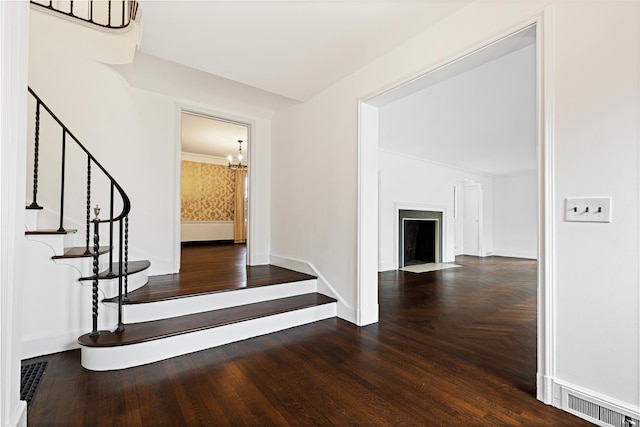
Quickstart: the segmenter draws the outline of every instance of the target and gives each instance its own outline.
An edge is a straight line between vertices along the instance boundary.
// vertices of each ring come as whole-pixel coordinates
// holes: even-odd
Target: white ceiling
[[[272,94],[269,102],[284,105],[288,102],[304,101],[470,3],[472,0],[358,0],[216,1],[157,1],[143,0],[141,4],[144,27],[140,55],[134,62],[164,66],[149,68],[152,77],[165,68],[168,77],[162,87],[188,74],[165,66],[173,63],[224,80],[215,87],[231,88],[232,99],[242,98],[244,92],[253,91],[263,97]],[[403,103],[439,113],[419,120],[407,120],[407,114],[400,113],[400,131],[394,143],[380,148],[494,175],[518,172],[535,167],[535,116],[519,114],[535,104],[535,92],[516,83],[523,69],[535,67],[531,62],[481,73],[484,79],[474,90],[471,70],[482,70],[534,42],[535,33],[530,30],[498,43],[381,96],[371,102],[389,111]],[[206,120],[191,115],[183,124],[183,151],[221,157],[237,152],[237,138],[246,141],[247,137],[234,135],[226,123],[213,126]],[[511,82],[511,89],[491,91],[492,86]],[[437,91],[447,101],[424,106],[434,99]],[[462,86],[468,89],[466,95],[460,90]]]
[[[196,115],[184,113],[182,115],[182,152],[204,155],[223,159],[230,155],[236,158],[238,153],[238,140],[243,140],[242,149],[246,160],[248,151],[248,127],[246,126]]]
[[[372,101],[380,107],[380,149],[490,175],[508,175],[536,170],[536,131],[535,30],[531,28],[420,78]]]
[[[303,0],[283,1],[142,1],[140,6],[145,24],[141,46],[142,52],[296,100],[304,101],[463,7],[472,0],[436,0],[414,1],[410,0],[308,1]]]

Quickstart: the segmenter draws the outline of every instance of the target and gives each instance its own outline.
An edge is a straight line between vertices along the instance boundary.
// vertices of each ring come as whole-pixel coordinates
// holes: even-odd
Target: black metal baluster
[[[93,23],[94,22],[93,17],[93,1],[89,1],[89,21]]]
[[[108,26],[111,27],[111,16],[112,4],[111,0],[109,0],[108,3]]]
[[[61,178],[61,187],[60,210],[60,214],[59,227],[58,232],[66,232],[63,226],[64,212],[64,201],[65,179],[65,163],[66,155],[65,157],[66,147],[66,129],[63,128],[62,141],[62,155]]]
[[[71,1],[70,2],[70,13],[68,13],[72,16],[74,16],[73,12],[74,2],[73,0]]]
[[[96,219],[93,220],[94,225],[93,268],[92,300],[92,331],[90,336],[96,336],[100,335],[97,327],[98,313],[98,297],[99,265],[99,221],[96,213]]]
[[[119,224],[119,255],[118,288],[119,286],[118,295],[118,326],[115,332],[120,332],[124,331],[124,328],[122,316],[123,286],[123,221],[124,220],[120,219]]]
[[[121,27],[124,27],[125,25],[126,6],[127,2],[128,1],[124,0],[122,2],[122,22]]]
[[[124,301],[128,301],[128,243],[128,214],[125,218],[124,244]]]
[[[34,158],[33,186],[33,197],[32,202],[29,206],[30,209],[39,209],[40,207],[37,203],[38,176],[39,160],[39,145],[40,123],[40,101],[36,101],[35,131]]]
[[[115,182],[111,181],[110,202],[110,207],[109,230],[109,266],[108,277],[114,277],[113,268],[113,222],[114,216],[114,183]]]
[[[87,165],[87,187],[86,210],[86,247],[85,254],[90,254],[90,247],[89,249],[90,241],[90,224],[91,220],[90,216],[91,206],[90,208],[91,202],[91,156],[88,156]]]

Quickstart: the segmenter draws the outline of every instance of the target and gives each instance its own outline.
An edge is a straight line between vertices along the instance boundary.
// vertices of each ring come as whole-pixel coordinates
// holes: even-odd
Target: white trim
[[[182,225],[183,224],[193,224],[197,225],[206,224],[218,224],[227,225],[235,223],[232,221],[180,221]]]
[[[269,264],[295,271],[315,276],[317,277],[317,292],[337,299],[337,316],[352,323],[357,323],[357,314],[355,309],[351,306],[347,304],[342,296],[331,284],[326,278],[312,263],[297,259],[274,255],[270,255]]]
[[[214,164],[219,165],[228,166],[228,159],[221,157],[207,155],[195,153],[186,152],[182,151],[181,154],[181,161],[188,161],[200,163]]]
[[[79,329],[62,334],[54,336],[39,337],[23,340],[21,347],[21,358],[26,359],[80,348],[80,346],[77,342],[78,337],[86,333],[87,329]]]
[[[379,200],[378,133],[379,129],[378,122],[379,108],[359,100],[358,105],[358,189],[357,212],[357,229],[356,314],[356,324],[360,326],[378,322],[379,318],[378,291],[378,276],[377,267],[379,256]]]
[[[6,2],[0,3],[0,112],[0,205],[0,422],[2,426],[26,425],[26,403],[20,400],[20,365],[23,268],[22,264],[24,248],[25,210],[26,144],[27,132],[26,116],[27,110],[27,72],[29,44],[29,2]]]
[[[538,257],[537,252],[527,251],[502,250],[493,248],[495,249],[491,255],[494,256],[505,257],[518,258],[536,260]]]
[[[394,222],[393,226],[394,244],[394,252],[393,269],[400,269],[399,262],[400,256],[399,245],[400,233],[398,221],[400,213],[400,210],[410,210],[423,211],[440,212],[442,215],[442,245],[441,260],[438,262],[452,262],[453,260],[446,259],[447,248],[446,237],[446,228],[448,224],[446,219],[447,213],[447,209],[445,206],[437,205],[430,205],[402,202],[393,202],[394,212]]]
[[[546,379],[543,386],[537,388],[537,398],[547,404],[552,404],[553,391],[549,379],[555,378],[555,236],[554,213],[555,209],[554,147],[554,109],[553,64],[551,60],[553,56],[553,33],[552,8],[546,8],[542,15],[536,21],[537,70],[536,74],[538,147],[538,245],[539,251],[537,311],[537,377]]]
[[[248,208],[247,235],[247,265],[258,265],[258,261],[263,261],[265,257],[254,254],[253,248],[257,246],[254,242],[258,238],[257,233],[252,232],[254,220],[254,212],[257,196],[255,174],[251,173],[255,165],[250,156],[254,151],[256,135],[256,122],[252,119],[218,111],[214,111],[204,106],[183,102],[176,102],[176,128],[175,161],[174,216],[174,243],[173,247],[174,271],[179,273],[181,257],[181,170],[182,153],[182,113],[189,114],[235,124],[247,127],[248,140],[247,145],[247,162],[249,166],[247,174],[248,184],[248,195],[249,199]]]

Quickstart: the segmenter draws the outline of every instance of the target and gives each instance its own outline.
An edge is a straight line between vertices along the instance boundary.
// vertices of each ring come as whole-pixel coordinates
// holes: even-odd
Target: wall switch
[[[565,198],[565,221],[592,222],[611,222],[611,197],[602,197],[598,198]]]

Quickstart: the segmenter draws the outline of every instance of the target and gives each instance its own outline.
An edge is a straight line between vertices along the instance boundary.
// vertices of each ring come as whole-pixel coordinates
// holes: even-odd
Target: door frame
[[[252,172],[254,161],[253,157],[255,141],[255,124],[252,120],[208,110],[202,107],[184,104],[178,104],[176,118],[175,171],[174,224],[174,272],[179,272],[181,263],[181,184],[182,113],[190,114],[214,120],[231,123],[247,127],[247,150],[246,154],[248,203],[247,214],[246,265],[253,265],[255,255],[252,249],[256,246],[253,242],[256,236],[252,231],[252,222],[256,193],[255,176]]]
[[[464,236],[465,234],[464,219],[467,207],[467,204],[465,199],[466,193],[463,193],[463,200],[462,213],[463,217],[462,238],[463,246],[462,248],[463,254],[481,257],[486,256],[484,249],[484,217],[483,219],[484,206],[483,191],[481,183],[469,182],[465,182],[463,186],[462,186],[465,192],[467,187],[477,187],[479,192],[478,197],[477,211],[478,223],[478,254],[471,254],[467,253],[465,245],[465,240]]]
[[[554,295],[554,251],[555,231],[553,225],[553,214],[555,209],[553,163],[553,109],[552,64],[550,60],[552,51],[552,29],[550,12],[546,8],[542,13],[458,55],[453,59],[430,68],[419,74],[422,76],[454,62],[509,36],[532,26],[536,27],[536,114],[538,185],[538,263],[537,292],[537,398],[548,404],[553,404],[553,379],[555,375],[555,351],[554,332],[555,328]],[[372,103],[375,98],[414,79],[410,78],[399,83],[395,87],[386,89],[358,101],[358,193],[357,216],[357,262],[356,323],[361,326],[377,322],[379,318],[378,301],[378,282],[377,273],[379,249],[378,162],[378,108]]]

